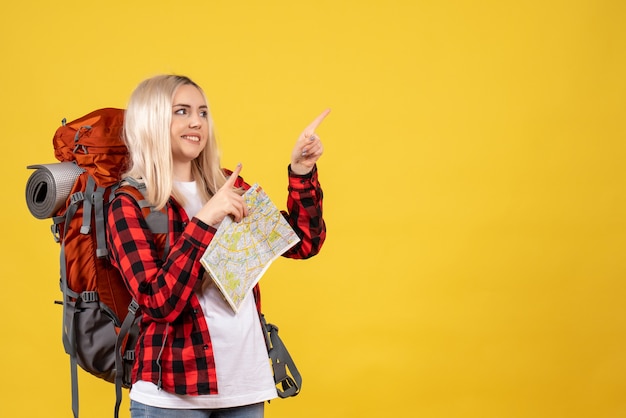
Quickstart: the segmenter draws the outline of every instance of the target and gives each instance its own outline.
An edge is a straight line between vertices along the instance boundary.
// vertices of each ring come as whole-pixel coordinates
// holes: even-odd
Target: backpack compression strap
[[[64,236],[67,231],[67,229],[81,204],[83,205],[83,223],[81,227],[81,233],[86,234],[90,234],[91,210],[92,206],[91,195],[91,191],[96,187],[95,182],[91,176],[89,176],[86,189],[87,193],[79,192],[74,193],[70,199],[70,204],[66,211],[65,216],[54,220],[53,228],[56,227],[58,232],[59,223],[64,223]],[[73,317],[67,329],[63,323],[62,334],[62,338],[65,350],[70,358],[70,370],[72,393],[72,409],[74,417],[78,418],[79,414],[78,395],[78,381],[77,360],[75,326],[75,317]],[[59,235],[58,238],[61,242],[60,260],[61,276],[61,286],[63,293],[63,322],[65,321],[67,306],[70,302],[71,298],[75,298],[75,314],[82,300],[82,296],[73,291],[69,286],[67,274],[65,243],[65,237]]]

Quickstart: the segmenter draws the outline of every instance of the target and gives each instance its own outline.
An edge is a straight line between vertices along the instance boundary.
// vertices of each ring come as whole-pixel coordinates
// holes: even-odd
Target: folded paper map
[[[259,185],[255,184],[243,195],[248,208],[248,215],[238,223],[227,217],[223,220],[216,233],[201,259],[202,264],[235,312],[237,312],[242,302],[259,280],[274,260],[298,242],[299,238],[277,208]]]

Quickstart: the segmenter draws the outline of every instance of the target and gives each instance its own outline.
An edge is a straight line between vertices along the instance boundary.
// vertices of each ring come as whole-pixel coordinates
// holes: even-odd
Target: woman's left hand
[[[291,169],[295,174],[302,175],[308,174],[312,170],[323,151],[323,145],[319,137],[315,132],[316,129],[330,112],[330,109],[326,109],[301,133],[292,152],[291,159]]]

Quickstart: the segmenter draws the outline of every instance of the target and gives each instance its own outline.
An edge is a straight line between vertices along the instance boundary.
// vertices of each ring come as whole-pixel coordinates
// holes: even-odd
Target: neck
[[[173,177],[175,181],[189,182],[194,180],[191,168],[191,164],[178,165],[174,164],[173,171]]]

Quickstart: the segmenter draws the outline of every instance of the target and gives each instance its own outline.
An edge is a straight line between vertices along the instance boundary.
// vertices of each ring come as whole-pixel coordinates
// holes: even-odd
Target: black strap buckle
[[[287,376],[283,379],[275,384],[282,386],[282,390],[277,388],[277,393],[280,398],[286,398],[295,395],[299,390],[297,383],[293,380],[291,376]]]

